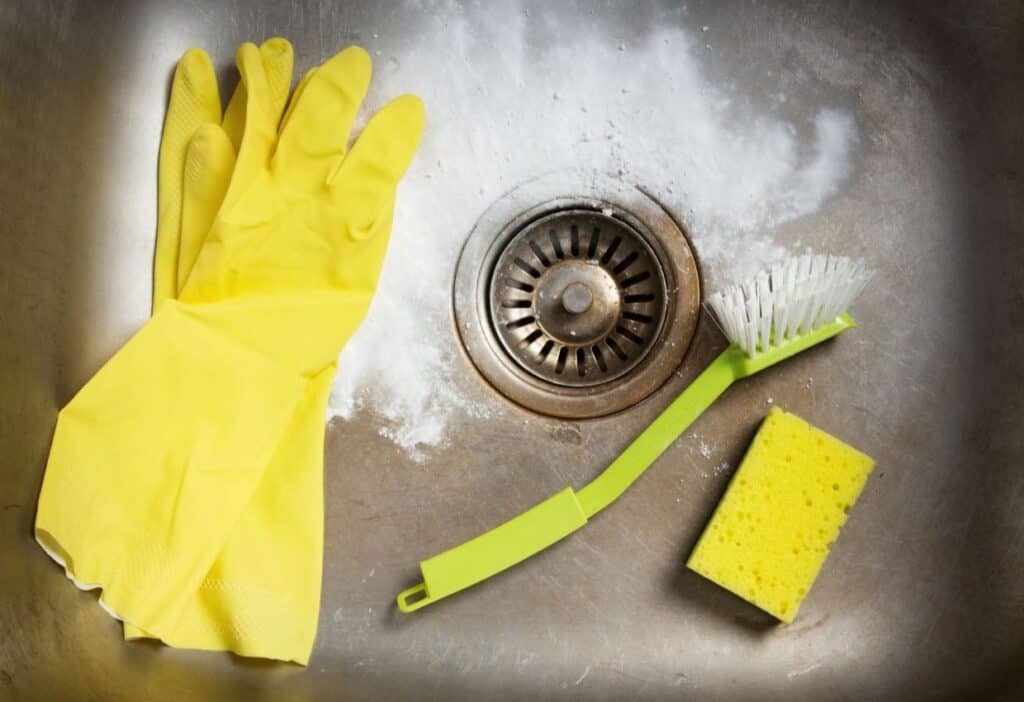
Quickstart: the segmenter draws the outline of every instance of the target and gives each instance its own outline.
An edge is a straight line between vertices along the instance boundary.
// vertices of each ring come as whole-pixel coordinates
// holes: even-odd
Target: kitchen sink
[[[1024,699],[1024,7],[1018,3],[566,2],[38,2],[17,0],[0,6],[0,333],[0,700],[782,699],[803,700]],[[57,411],[144,321],[149,313],[158,145],[173,63],[187,46],[206,47],[228,86],[234,47],[275,34],[294,42],[297,75],[350,43],[365,45],[376,63],[370,106],[406,90],[423,96],[429,115],[423,146],[399,194],[392,254],[437,236],[433,330],[454,387],[470,409],[450,413],[443,439],[409,448],[394,442],[393,417],[374,409],[372,384],[362,406],[330,421],[325,450],[326,541],[318,641],[309,668],[122,640],[120,629],[97,605],[95,593],[76,590],[32,540],[35,507]],[[419,581],[418,562],[493,527],[568,485],[580,487],[607,465],[722,347],[722,337],[704,311],[668,379],[611,415],[573,418],[505,398],[477,369],[453,323],[451,294],[459,248],[502,195],[580,165],[656,201],[693,247],[702,296],[764,252],[815,250],[864,258],[877,274],[852,311],[859,328],[734,387],[667,451],[623,498],[571,538],[499,576],[411,615],[397,612],[395,594]],[[873,456],[878,464],[796,621],[784,626],[683,566],[761,419],[773,404],[788,409]],[[847,150],[822,157],[821,169],[847,166],[812,203],[792,199],[753,223],[701,218],[705,185],[738,157],[763,165],[754,148],[793,144],[792,162],[805,163],[822,109],[846,115]],[[722,160],[689,158],[686,144],[704,145],[693,105],[703,100],[730,122]],[[747,145],[743,135],[765,123],[783,125],[778,137]],[[716,247],[733,225],[760,232]],[[758,195],[753,172],[733,184]]]

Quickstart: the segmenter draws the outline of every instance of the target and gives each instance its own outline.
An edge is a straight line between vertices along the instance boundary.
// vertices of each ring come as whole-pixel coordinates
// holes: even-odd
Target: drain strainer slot
[[[568,418],[586,418],[611,414],[639,402],[660,387],[680,364],[695,333],[700,301],[700,286],[696,262],[684,233],[660,205],[637,188],[593,176],[571,186],[563,173],[521,185],[491,206],[473,229],[459,257],[453,288],[453,309],[459,336],[472,363],[497,391],[524,407],[543,414]]]
[[[622,220],[596,210],[570,209],[557,211],[526,224],[514,234],[497,259],[489,284],[489,312],[496,334],[507,354],[525,370],[540,380],[567,387],[585,387],[610,382],[628,373],[642,361],[661,334],[668,292],[661,264],[642,234]]]

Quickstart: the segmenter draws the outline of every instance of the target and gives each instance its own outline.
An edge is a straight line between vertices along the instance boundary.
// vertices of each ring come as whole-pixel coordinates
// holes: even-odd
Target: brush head
[[[788,259],[760,273],[745,283],[733,286],[711,295],[708,301],[725,335],[751,357],[781,345],[833,321],[844,312],[865,287],[873,274],[862,261],[826,255],[804,255]]]

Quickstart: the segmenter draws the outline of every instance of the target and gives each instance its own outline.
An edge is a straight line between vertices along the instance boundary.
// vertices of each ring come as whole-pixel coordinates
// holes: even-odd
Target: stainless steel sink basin
[[[1024,208],[1024,10],[1015,3],[522,3],[351,2],[55,3],[23,1],[0,6],[0,392],[0,700],[766,699],[1024,699]],[[731,390],[615,505],[580,533],[500,577],[412,615],[398,614],[392,598],[418,579],[417,562],[489,528],[566,486],[591,479],[695,374],[721,339],[703,323],[680,371],[652,397],[615,417],[574,422],[537,416],[499,398],[460,355],[454,330],[446,340],[460,394],[494,409],[486,419],[457,415],[446,442],[414,458],[379,433],[383,419],[370,410],[331,424],[327,442],[325,575],[317,646],[309,669],[123,641],[92,593],[76,591],[33,542],[31,524],[56,412],[145,318],[149,307],[157,148],[169,77],[176,57],[190,44],[208,48],[227,80],[232,52],[240,41],[281,34],[296,44],[297,73],[349,43],[364,43],[374,53],[378,71],[371,102],[407,89],[425,94],[432,126],[401,196],[407,223],[447,207],[463,238],[492,199],[543,170],[516,158],[515,139],[554,140],[562,117],[582,107],[557,98],[558,76],[594,59],[562,50],[585,35],[592,45],[625,55],[622,72],[588,102],[594,113],[628,76],[638,113],[670,116],[695,97],[677,91],[671,56],[650,80],[628,57],[668,31],[691,37],[705,80],[737,104],[765,107],[783,90],[787,101],[773,108],[797,123],[824,104],[852,113],[859,134],[842,187],[807,214],[784,221],[771,235],[782,245],[866,257],[879,274],[854,311],[860,328]],[[685,559],[771,399],[875,456],[878,466],[796,622],[786,627],[683,568]],[[481,151],[475,164],[449,160],[438,134],[473,136],[481,123],[499,125],[500,149]],[[665,195],[671,172],[624,172],[620,178],[653,189],[673,216],[687,222],[687,194]],[[521,134],[515,124],[538,94],[550,95],[551,134]],[[707,286],[724,282],[693,231]],[[438,70],[438,46],[459,75]],[[629,151],[630,124],[615,147]]]

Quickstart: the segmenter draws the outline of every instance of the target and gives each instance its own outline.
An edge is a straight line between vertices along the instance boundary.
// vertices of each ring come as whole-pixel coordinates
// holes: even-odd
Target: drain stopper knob
[[[574,282],[567,286],[563,291],[561,300],[564,308],[569,314],[581,314],[587,311],[592,306],[594,297],[592,292],[589,287],[582,283],[578,282]]]

